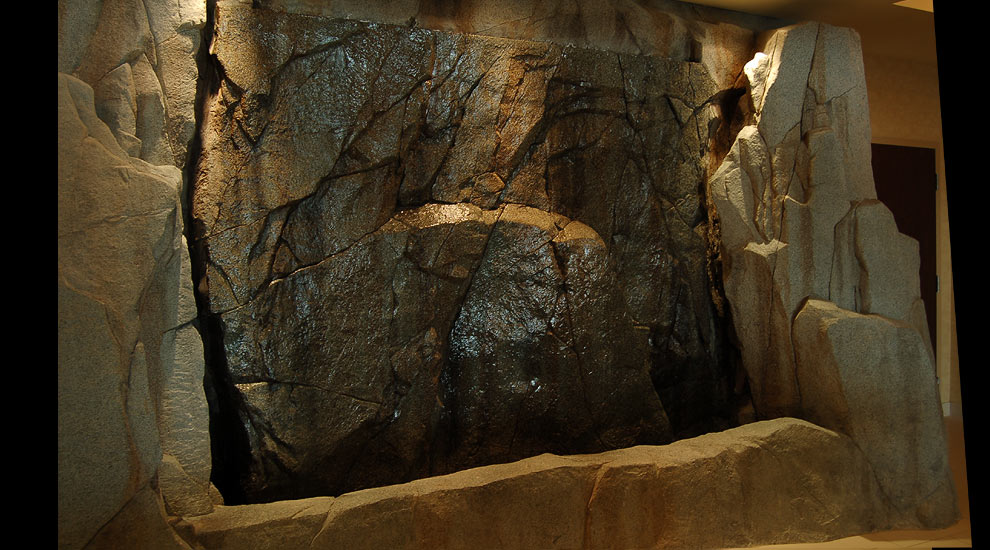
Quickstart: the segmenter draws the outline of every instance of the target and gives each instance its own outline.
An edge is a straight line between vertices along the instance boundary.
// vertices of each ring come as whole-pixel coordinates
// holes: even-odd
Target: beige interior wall
[[[903,59],[864,52],[864,60],[874,143],[933,148],[936,152],[936,167],[940,183],[936,193],[936,268],[940,286],[936,306],[936,365],[940,383],[940,394],[944,414],[961,415],[961,406],[958,357],[956,347],[950,240],[946,195],[947,183],[945,179],[941,116],[937,64]]]

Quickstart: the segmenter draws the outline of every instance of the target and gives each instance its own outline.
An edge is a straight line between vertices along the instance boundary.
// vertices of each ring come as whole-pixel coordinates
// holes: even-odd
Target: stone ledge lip
[[[510,463],[485,466],[436,477],[329,497],[217,508],[212,514],[179,520],[175,527],[192,546],[201,549],[431,548],[711,548],[828,540],[888,528],[892,516],[866,458],[849,437],[796,418],[779,418],[658,446],[639,446],[596,454],[564,456],[545,454]]]

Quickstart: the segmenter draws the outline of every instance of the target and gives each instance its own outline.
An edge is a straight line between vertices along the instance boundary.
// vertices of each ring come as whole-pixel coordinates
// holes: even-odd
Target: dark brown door
[[[926,148],[872,144],[872,163],[878,199],[885,203],[892,212],[900,232],[918,240],[920,246],[921,268],[921,294],[925,304],[932,345],[935,346],[936,298],[936,212],[935,204],[936,180],[935,150]]]

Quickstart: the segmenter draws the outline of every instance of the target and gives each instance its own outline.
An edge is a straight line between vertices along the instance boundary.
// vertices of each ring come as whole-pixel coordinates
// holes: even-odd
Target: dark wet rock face
[[[194,193],[194,225],[205,256],[209,307],[220,323],[226,359],[221,406],[237,419],[212,435],[220,445],[237,441],[241,452],[213,454],[238,457],[217,465],[250,502],[333,494],[539,454],[595,452],[644,443],[661,443],[725,425],[728,385],[722,358],[722,322],[714,312],[706,266],[703,184],[718,91],[701,64],[496,38],[270,12],[221,2],[214,45],[221,78],[204,130],[204,149]]]

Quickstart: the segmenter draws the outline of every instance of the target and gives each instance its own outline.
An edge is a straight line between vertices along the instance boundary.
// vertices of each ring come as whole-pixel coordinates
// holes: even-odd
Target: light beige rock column
[[[750,377],[756,411],[765,418],[796,414],[800,409],[794,378],[789,325],[801,302],[807,296],[829,299],[835,224],[848,213],[850,201],[875,198],[870,165],[866,95],[858,38],[852,30],[810,23],[782,29],[764,36],[765,46],[745,67],[754,114],[751,126],[744,127],[709,183],[721,224],[724,279],[727,297],[736,319],[760,320],[758,327],[749,322],[738,322],[744,366],[754,371]],[[772,384],[772,390],[764,391],[764,382]]]
[[[194,322],[197,315],[193,298],[188,249],[183,236],[181,197],[185,196],[183,171],[195,124],[194,104],[198,74],[195,60],[205,19],[205,1],[107,0],[96,2],[58,1],[59,154],[59,548],[119,547],[146,536],[144,547],[182,547],[164,520],[164,514],[207,513],[218,496],[210,485],[210,455],[207,408],[203,386],[203,347]]]
[[[195,97],[197,89],[198,71],[195,58],[200,46],[201,34],[206,18],[206,3],[202,0],[104,0],[98,1],[58,0],[58,72],[74,75],[96,90],[97,111],[113,132],[127,152],[141,151],[136,155],[154,164],[169,164],[184,168],[189,144],[195,130]]]
[[[955,517],[939,404],[926,397],[935,390],[932,353],[920,293],[917,242],[899,233],[888,209],[877,200],[871,170],[869,116],[859,39],[854,31],[816,23],[806,23],[774,31],[762,37],[761,51],[745,66],[753,112],[749,126],[743,127],[709,184],[720,222],[724,284],[758,418],[798,416],[847,433],[861,446],[876,471],[884,492],[900,511],[902,526],[942,526]],[[807,323],[799,328],[793,321],[809,304],[828,304],[834,314],[823,326],[857,314],[876,314],[863,319],[882,319],[901,328],[895,331],[857,324],[861,331],[831,329],[828,350]],[[858,368],[842,366],[857,357],[875,366]],[[881,422],[891,429],[864,429],[858,422]],[[885,384],[876,381],[881,371],[897,379]],[[904,343],[907,332],[918,340],[910,345]],[[849,413],[857,407],[874,413]]]
[[[58,366],[59,436],[59,549],[114,547],[115,543],[102,534],[112,530],[147,535],[149,547],[176,548],[184,547],[168,528],[153,486],[162,456],[158,427],[161,374],[159,354],[164,333],[174,325],[176,304],[170,300],[169,290],[179,282],[168,277],[168,265],[178,252],[174,244],[180,241],[178,190],[182,173],[174,166],[155,166],[128,156],[96,114],[92,88],[71,76],[58,74],[59,125],[58,246],[59,362]]]
[[[810,299],[795,318],[794,337],[798,382],[800,386],[804,416],[812,422],[848,434],[866,454],[887,499],[896,511],[895,526],[902,527],[950,525],[957,517],[956,500],[948,465],[944,424],[938,412],[940,407],[929,345],[914,326],[877,315],[865,315],[842,309],[830,302]]]

